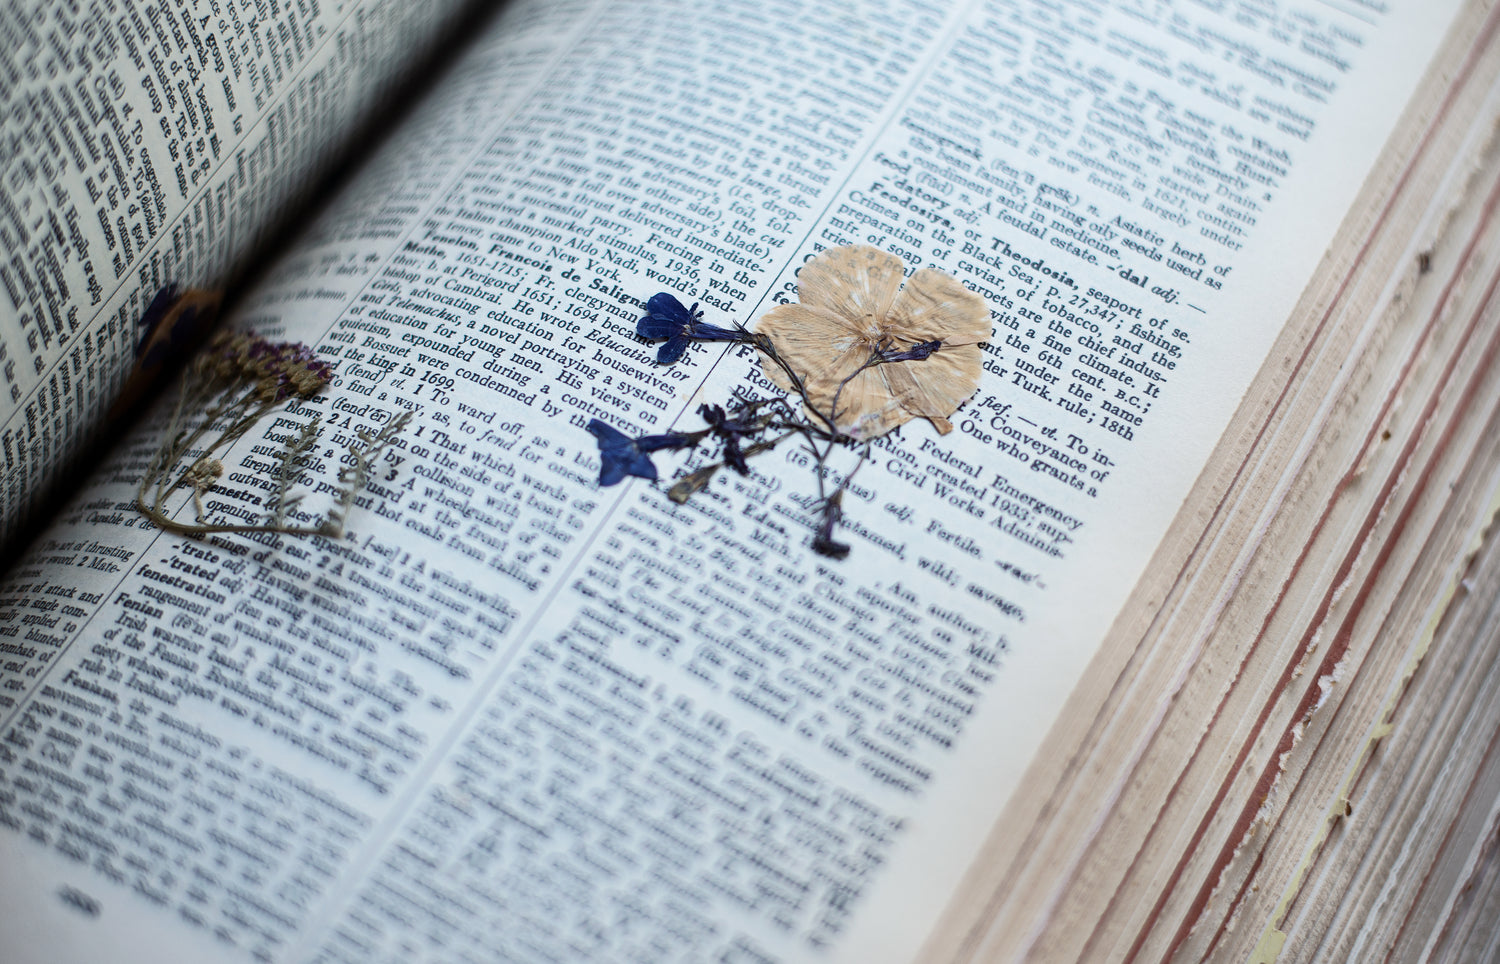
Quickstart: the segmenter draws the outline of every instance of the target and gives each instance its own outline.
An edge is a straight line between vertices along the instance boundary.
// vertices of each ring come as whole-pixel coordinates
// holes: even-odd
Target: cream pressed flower
[[[950,275],[933,269],[920,269],[902,286],[904,263],[894,255],[869,246],[846,246],[825,251],[804,265],[798,275],[799,302],[778,306],[760,319],[756,331],[769,338],[777,354],[801,382],[815,418],[831,418],[839,432],[859,440],[877,437],[913,418],[926,417],[944,435],[953,429],[948,417],[976,391],[982,371],[981,343],[991,336],[990,314],[983,300]],[[762,363],[770,379],[787,391],[798,388],[781,366],[763,353]]]

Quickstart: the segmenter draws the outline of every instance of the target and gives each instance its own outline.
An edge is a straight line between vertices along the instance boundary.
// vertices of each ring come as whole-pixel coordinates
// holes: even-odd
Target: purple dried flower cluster
[[[246,332],[223,331],[213,337],[185,373],[179,402],[137,493],[137,508],[158,527],[184,535],[201,535],[212,532],[277,532],[289,534],[337,534],[343,521],[331,519],[317,526],[296,526],[285,523],[287,512],[299,497],[287,495],[308,461],[317,437],[318,416],[299,434],[288,436],[280,461],[270,503],[271,519],[262,525],[208,521],[203,498],[223,476],[223,463],[212,455],[231,446],[277,406],[294,399],[311,399],[331,382],[334,369],[301,343],[277,342]],[[180,488],[191,489],[197,521],[190,523],[174,520],[167,504],[171,496]]]
[[[212,340],[198,362],[201,374],[228,381],[249,381],[254,382],[256,401],[278,403],[292,397],[309,398],[315,395],[332,380],[332,366],[318,358],[306,345],[290,342],[274,343],[260,336],[241,332],[220,332]]]

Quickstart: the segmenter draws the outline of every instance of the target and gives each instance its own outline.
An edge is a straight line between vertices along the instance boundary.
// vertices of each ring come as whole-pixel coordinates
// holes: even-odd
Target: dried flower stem
[[[348,451],[354,462],[340,470],[340,481],[343,486],[340,499],[336,507],[330,511],[327,518],[315,531],[331,538],[342,538],[347,520],[357,495],[368,484],[371,466],[405,428],[414,413],[410,410],[403,410],[398,414],[390,417],[377,433],[373,434],[362,428],[356,431],[357,441],[348,445]]]
[[[784,373],[803,403],[801,411],[794,410],[785,398],[755,398],[736,393],[729,415],[709,405],[699,411],[714,422],[709,429],[682,435],[692,440],[682,447],[695,446],[713,431],[724,436],[725,456],[679,478],[669,489],[668,498],[680,504],[704,488],[721,467],[739,468],[749,458],[774,448],[782,441],[795,435],[801,437],[814,465],[820,521],[811,545],[816,552],[841,559],[850,548],[831,539],[842,515],[841,501],[848,484],[869,457],[870,445],[865,441],[854,469],[830,491],[827,480],[830,459],[838,449],[852,445],[859,440],[838,428],[840,400],[844,387],[867,368],[893,361],[883,346],[876,347],[862,363],[839,383],[830,400],[827,412],[815,402],[798,373],[781,356],[773,342],[765,336],[747,332],[744,339]],[[738,447],[738,436],[758,434],[772,429],[782,433],[771,439],[762,439],[742,449]],[[920,360],[937,349],[935,345],[919,357],[903,358],[899,361]],[[760,414],[765,406],[775,410],[770,414]]]
[[[289,496],[290,489],[303,472],[317,439],[317,433],[322,417],[317,415],[307,423],[297,437],[288,439],[281,451],[275,488],[268,503],[272,514],[272,525],[284,525],[287,512],[302,499],[301,495]]]

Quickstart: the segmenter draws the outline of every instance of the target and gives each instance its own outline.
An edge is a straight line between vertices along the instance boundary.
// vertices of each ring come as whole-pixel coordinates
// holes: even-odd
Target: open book
[[[204,3],[6,12],[0,434],[7,539],[62,485],[75,493],[7,567],[0,595],[0,953],[7,960],[756,961],[1360,959],[1363,947],[1484,948],[1482,842],[1492,830],[1487,616],[1462,606],[1465,569],[1495,509],[1496,312],[1495,13],[1483,3],[1345,0],[1186,4],[1021,0],[962,3],[519,3],[471,28],[386,137],[275,253],[257,248],[308,196],[353,130],[387,110],[395,83],[462,12],[432,3]],[[701,428],[698,410],[748,386],[775,391],[749,345],[695,343],[670,367],[636,333],[646,299],[665,291],[727,328],[799,299],[798,270],[816,253],[865,244],[958,279],[991,313],[980,386],[943,433],[920,418],[877,440],[842,490],[841,560],[812,551],[817,480],[794,444],[722,473],[680,505],[644,479],[602,488],[595,419],[632,438]],[[174,382],[96,464],[78,464],[153,339],[138,321],[163,287],[215,287],[257,252],[269,266],[222,322],[236,332],[309,346],[334,372],[326,391],[286,402],[217,452],[216,474],[166,490],[166,514],[181,524],[340,521],[335,535],[175,534],[137,511],[154,454],[184,419]],[[1451,823],[1418,806],[1429,791],[1464,803]],[[652,457],[668,479],[696,463],[665,451]]]

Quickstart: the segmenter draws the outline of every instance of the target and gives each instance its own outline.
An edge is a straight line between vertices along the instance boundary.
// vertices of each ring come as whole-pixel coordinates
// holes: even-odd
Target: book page
[[[336,155],[363,116],[456,12],[457,2],[412,4],[385,0],[298,2],[93,3],[64,5],[44,1],[9,5],[0,15],[4,67],[0,229],[0,456],[0,543],[9,541],[17,524],[87,437],[98,433],[148,334],[138,323],[147,304],[164,284],[218,286]]]
[[[1310,274],[1436,43],[1451,5],[1376,11],[1361,4],[1297,3],[1230,9],[996,1],[847,11],[822,5],[542,4],[513,8],[250,301],[237,324],[311,345],[337,368],[332,390],[266,420],[223,457],[225,474],[200,497],[209,520],[264,519],[283,450],[319,416],[308,496],[288,516],[307,524],[338,499],[340,460],[403,410],[416,412],[355,500],[346,539],[165,535],[134,512],[135,493],[172,406],[130,441],[5,582],[0,815],[9,957],[154,959],[170,946],[226,959],[903,960],[914,956],[1168,523]],[[918,419],[845,464],[844,561],[813,553],[817,481],[800,449],[775,449],[676,506],[663,489],[691,460],[658,452],[664,482],[601,487],[592,418],[634,435],[701,427],[695,410],[735,390],[775,392],[747,347],[699,344],[669,367],[634,333],[644,299],[667,290],[724,326],[797,298],[796,270],[820,249],[866,243],[954,274],[986,300],[994,326],[981,387],[943,436]],[[186,490],[173,499],[180,523],[198,514]]]

